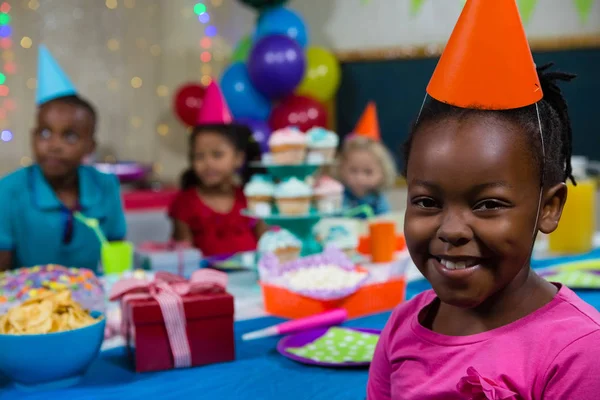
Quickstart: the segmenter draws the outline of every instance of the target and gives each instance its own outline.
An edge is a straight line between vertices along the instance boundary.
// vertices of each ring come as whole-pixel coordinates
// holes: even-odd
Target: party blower
[[[322,327],[337,325],[347,320],[348,314],[345,309],[335,309],[333,310],[307,317],[293,320],[241,335],[243,340],[253,340],[273,336],[281,335]]]

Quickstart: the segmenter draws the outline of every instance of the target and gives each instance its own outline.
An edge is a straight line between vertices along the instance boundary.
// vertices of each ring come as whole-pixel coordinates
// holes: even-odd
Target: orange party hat
[[[376,104],[372,101],[367,104],[367,105],[353,132],[356,135],[367,137],[371,139],[376,141],[380,141],[380,132]]]
[[[467,1],[427,88],[427,93],[436,100],[463,108],[498,110],[512,109],[531,105],[542,99],[543,95],[533,59],[515,0],[467,0]]]
[[[198,114],[197,123],[198,125],[219,124],[230,124],[232,120],[231,114],[228,106],[220,89],[216,83],[212,81],[207,88],[205,94],[203,102]]]

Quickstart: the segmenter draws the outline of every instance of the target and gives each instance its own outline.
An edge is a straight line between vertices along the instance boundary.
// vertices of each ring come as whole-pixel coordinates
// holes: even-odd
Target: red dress
[[[191,188],[178,193],[169,208],[169,216],[188,225],[192,233],[194,246],[200,249],[205,256],[223,255],[246,251],[256,250],[257,240],[254,230],[257,220],[241,215],[240,211],[247,208],[247,202],[243,192],[240,188],[236,188],[233,208],[227,213],[217,212],[205,204],[198,194],[195,188]]]

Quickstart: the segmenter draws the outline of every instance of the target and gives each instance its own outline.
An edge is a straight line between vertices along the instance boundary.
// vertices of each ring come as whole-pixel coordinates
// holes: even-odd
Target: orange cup
[[[383,263],[392,262],[394,254],[397,247],[397,238],[395,232],[395,223],[391,221],[376,221],[369,224],[370,244],[371,261],[374,263]]]

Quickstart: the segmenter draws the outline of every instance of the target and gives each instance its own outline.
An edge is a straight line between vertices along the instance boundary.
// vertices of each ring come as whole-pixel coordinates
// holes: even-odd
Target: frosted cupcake
[[[303,163],[306,155],[306,136],[300,130],[293,128],[285,128],[276,131],[271,134],[268,144],[269,144],[272,160],[274,164],[283,165],[295,165]]]
[[[307,158],[309,162],[320,163],[333,161],[335,156],[336,150],[339,143],[339,138],[336,133],[321,127],[316,127],[309,130],[306,134],[307,138],[308,156]]]
[[[341,183],[327,176],[322,176],[317,181],[314,188],[314,195],[318,211],[324,213],[333,213],[342,209],[343,203],[343,194],[344,188]]]
[[[352,258],[356,253],[356,249],[358,245],[358,236],[349,231],[346,227],[340,225],[336,226],[332,226],[328,231],[325,237],[324,242],[324,246],[327,247],[329,246],[334,247],[344,252],[348,257]]]
[[[303,215],[308,213],[310,209],[311,200],[313,193],[312,188],[304,182],[294,177],[291,177],[276,186],[274,197],[280,213],[282,215]]]
[[[247,199],[248,207],[252,213],[258,216],[266,216],[271,214],[271,208],[275,187],[271,180],[266,175],[254,175],[249,182],[244,188],[244,193]]]
[[[302,242],[288,230],[277,228],[275,228],[264,233],[258,242],[258,246],[257,247],[260,254],[273,253],[278,259],[280,263],[285,263],[297,259],[300,255],[302,247]]]

